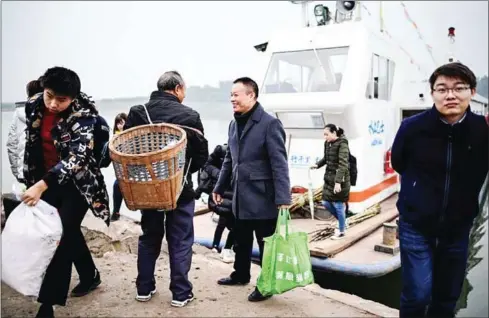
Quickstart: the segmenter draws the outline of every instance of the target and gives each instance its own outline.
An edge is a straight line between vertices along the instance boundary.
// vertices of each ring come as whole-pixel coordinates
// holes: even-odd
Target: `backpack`
[[[209,174],[205,170],[206,166],[205,165],[200,169],[199,169],[197,178],[198,184],[198,188],[200,191],[209,194],[210,196],[217,182],[217,180],[213,180]],[[219,159],[220,157],[223,162],[223,159],[227,150],[228,145],[225,143],[226,144],[216,146],[212,154],[215,155],[213,156],[219,155]],[[221,169],[223,165],[220,165],[216,167],[220,169]]]
[[[200,191],[209,195],[211,195],[212,192],[214,188],[215,184],[208,174],[203,168],[198,171],[198,178],[197,176],[198,182],[198,187]]]
[[[356,184],[358,172],[357,167],[357,161],[356,157],[352,155],[350,151],[349,152],[349,157],[348,159],[349,163],[350,181],[350,185],[355,186]]]
[[[353,186],[357,185],[356,184],[358,171],[357,170],[357,161],[356,157],[355,157],[349,153],[349,162],[350,180],[350,184]]]
[[[104,168],[110,165],[111,161],[108,149],[108,144],[110,137],[110,128],[106,121],[102,116],[98,115],[95,125],[94,134],[94,151],[93,149],[94,156],[100,168]]]

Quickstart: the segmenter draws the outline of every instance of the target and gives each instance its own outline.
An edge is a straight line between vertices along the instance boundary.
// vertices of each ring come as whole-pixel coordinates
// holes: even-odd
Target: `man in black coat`
[[[201,168],[208,158],[208,146],[199,114],[194,110],[182,104],[186,89],[185,84],[180,74],[174,71],[163,73],[157,83],[157,91],[152,92],[149,101],[146,105],[152,123],[167,123],[185,126],[193,129],[184,128],[187,134],[186,161],[184,171],[189,171],[175,210],[169,211],[143,210],[141,220],[142,234],[139,239],[138,250],[138,276],[136,281],[138,301],[149,301],[157,290],[154,275],[156,261],[160,253],[162,241],[166,229],[166,237],[168,244],[170,267],[170,287],[173,297],[171,305],[177,307],[182,307],[195,298],[192,292],[192,285],[188,278],[192,257],[192,247],[194,240],[194,233],[193,222],[195,203],[195,194],[193,187],[191,174],[196,172]],[[136,126],[149,124],[146,112],[143,105],[138,105],[131,108],[124,129],[128,129]]]
[[[400,214],[399,233],[403,285],[400,304],[400,317],[409,317],[453,317],[456,304],[461,292],[466,270],[468,255],[469,235],[474,219],[479,212],[478,196],[488,171],[488,157],[489,129],[484,117],[473,113],[470,109],[469,104],[476,91],[476,78],[473,72],[463,64],[457,62],[444,65],[435,70],[429,79],[434,105],[431,109],[404,120],[396,135],[392,148],[392,166],[401,176],[401,188],[397,205]]]
[[[257,102],[258,94],[258,86],[254,80],[244,77],[234,81],[231,96],[235,120],[230,123],[228,134],[228,148],[218,181],[213,193],[214,202],[221,203],[224,192],[231,184],[234,193],[233,202],[233,212],[236,218],[235,228],[236,254],[234,265],[234,271],[231,276],[217,281],[222,285],[244,285],[250,281],[251,256],[253,244],[253,232],[255,232],[260,250],[260,259],[263,255],[264,243],[263,238],[273,235],[275,229],[279,208],[287,208],[291,201],[290,184],[285,141],[285,131],[280,121],[266,112],[262,106]],[[248,301],[259,301],[267,299],[256,288],[248,297]]]

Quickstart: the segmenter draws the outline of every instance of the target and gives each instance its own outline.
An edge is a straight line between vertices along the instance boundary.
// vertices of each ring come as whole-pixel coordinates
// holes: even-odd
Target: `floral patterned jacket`
[[[24,177],[28,187],[43,179],[49,187],[57,183],[61,185],[66,184],[69,180],[73,180],[76,187],[85,198],[93,214],[103,219],[108,226],[110,222],[109,200],[104,178],[92,153],[94,146],[94,128],[98,112],[93,101],[84,93],[80,93],[60,116],[59,121],[51,131],[52,138],[60,160],[49,172],[44,170],[41,131],[41,124],[45,107],[42,94],[34,95],[25,105],[26,117],[26,142],[24,160]]]

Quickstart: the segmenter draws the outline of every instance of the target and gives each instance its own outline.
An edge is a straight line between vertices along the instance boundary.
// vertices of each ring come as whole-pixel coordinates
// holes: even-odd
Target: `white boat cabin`
[[[349,208],[353,213],[358,213],[398,191],[398,175],[390,169],[389,160],[392,142],[402,119],[432,106],[429,85],[424,75],[416,73],[407,56],[386,35],[371,30],[361,21],[347,21],[320,26],[303,28],[277,34],[259,48],[271,57],[261,87],[259,100],[267,111],[280,119],[286,129],[291,186],[308,187],[308,167],[323,157],[324,146],[323,129],[326,124],[332,123],[343,128],[349,141],[351,153],[357,158],[358,176],[356,185],[351,188]],[[323,185],[324,168],[310,172],[314,189]],[[481,109],[487,109],[487,101],[478,100]]]

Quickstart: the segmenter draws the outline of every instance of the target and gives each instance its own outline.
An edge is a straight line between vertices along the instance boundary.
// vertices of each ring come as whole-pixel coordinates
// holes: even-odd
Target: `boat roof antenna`
[[[449,45],[448,62],[450,63],[459,61],[455,58],[454,54],[455,42],[455,28],[453,27],[449,27],[448,30]]]
[[[298,1],[294,0],[289,2],[296,4],[301,4],[302,8],[302,26],[305,27],[310,27],[309,14],[308,10],[309,6],[309,2],[313,2],[310,0],[302,1]]]
[[[359,1],[336,1],[336,10],[333,23],[341,23],[349,20],[353,20],[353,16],[355,16],[355,21],[361,20],[361,7]],[[317,26],[321,26],[329,24],[333,20],[331,12],[329,8],[321,4],[319,4],[314,7],[314,13],[316,20]],[[309,18],[309,3],[314,1],[312,0],[288,0],[293,4],[300,4],[302,7],[302,27],[310,27],[311,25]]]

